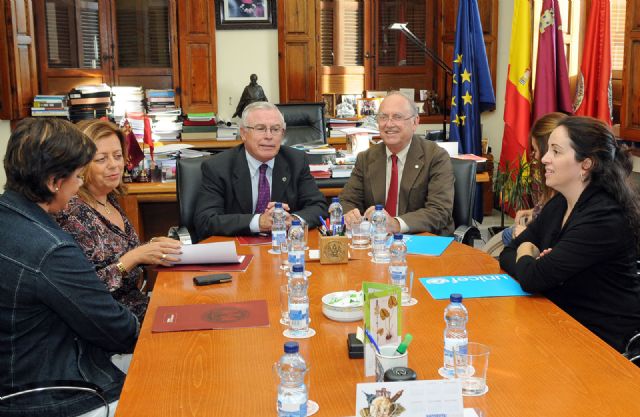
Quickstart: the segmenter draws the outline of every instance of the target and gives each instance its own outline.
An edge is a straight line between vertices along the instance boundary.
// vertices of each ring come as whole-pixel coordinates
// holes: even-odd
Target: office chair
[[[286,133],[281,144],[291,146],[298,145],[322,145],[327,143],[326,128],[324,115],[325,109],[325,102],[320,103],[310,103],[278,104],[276,105],[283,115],[286,125]]]
[[[176,168],[176,193],[179,209],[179,213],[180,223],[179,227],[172,227],[169,231],[169,236],[178,239],[184,244],[188,244],[197,243],[198,240],[194,225],[193,218],[197,196],[202,182],[201,164],[211,156],[191,158],[181,158],[177,159]]]
[[[476,164],[474,161],[451,158],[452,167],[455,181],[454,186],[453,218],[455,227],[454,238],[459,242],[472,246],[475,239],[481,239],[479,229],[473,226],[473,217],[472,217],[475,199],[476,185]]]

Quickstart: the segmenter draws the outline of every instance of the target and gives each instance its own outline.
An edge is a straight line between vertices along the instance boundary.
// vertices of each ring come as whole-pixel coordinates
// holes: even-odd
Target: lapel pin
[[[287,178],[288,177],[282,177],[282,181],[285,182],[286,182]]]
[[[416,169],[419,168],[419,165],[416,164],[415,167]]]

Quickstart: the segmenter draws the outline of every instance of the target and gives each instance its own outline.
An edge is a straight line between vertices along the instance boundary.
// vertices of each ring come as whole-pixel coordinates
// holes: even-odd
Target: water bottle
[[[283,208],[281,202],[276,202],[272,215],[272,227],[271,231],[272,235],[272,252],[278,254],[280,253],[280,248],[282,243],[286,241],[286,213]]]
[[[391,281],[391,284],[401,287],[403,297],[405,293],[407,272],[407,263],[406,259],[407,247],[403,239],[403,235],[398,233],[394,235],[393,241],[390,247],[390,264],[389,269]]]
[[[307,369],[306,362],[299,353],[299,346],[297,342],[286,342],[284,345],[284,354],[280,359],[276,365],[276,370],[280,378],[280,382],[278,386],[277,405],[278,417],[306,417],[307,413],[307,406],[308,392],[304,380]]]
[[[330,216],[330,223],[331,233],[333,236],[337,236],[341,234],[344,226],[343,223],[343,209],[339,201],[339,197],[333,197],[332,202],[329,207],[328,211]]]
[[[386,220],[386,216],[383,210],[383,206],[380,204],[375,205],[375,211],[372,216],[371,221],[372,235],[373,261],[376,263],[388,263],[390,260],[390,254],[388,249],[386,246],[387,237]]]
[[[308,281],[305,275],[303,265],[293,265],[288,283],[289,287],[289,298],[288,302],[289,318],[289,331],[294,335],[304,335],[308,332],[309,326],[309,298],[307,294]]]
[[[294,219],[288,233],[288,261],[290,266],[297,265],[302,265],[303,271],[305,264],[305,246],[306,246],[304,229],[299,219]]]
[[[444,317],[446,325],[444,332],[444,371],[447,376],[453,376],[455,372],[453,351],[455,346],[458,346],[458,350],[465,354],[468,341],[466,326],[468,319],[468,314],[467,310],[462,303],[462,295],[455,293],[450,295],[450,304],[444,309]]]

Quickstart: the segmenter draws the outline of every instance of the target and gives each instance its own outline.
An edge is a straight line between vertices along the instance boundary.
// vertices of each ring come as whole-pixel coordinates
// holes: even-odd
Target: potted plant
[[[504,222],[505,213],[514,213],[520,210],[527,209],[532,207],[532,200],[531,196],[535,189],[535,185],[538,181],[533,174],[534,170],[531,169],[531,163],[521,160],[514,163],[506,162],[503,168],[497,165],[493,178],[493,190],[499,198],[499,203],[501,214],[501,223],[499,227],[489,227],[490,234],[494,235],[505,229]]]

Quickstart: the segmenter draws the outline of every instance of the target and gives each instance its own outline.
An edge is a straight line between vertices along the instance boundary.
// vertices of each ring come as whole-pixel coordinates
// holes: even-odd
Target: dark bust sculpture
[[[232,117],[241,116],[244,109],[247,105],[253,102],[260,101],[268,101],[268,100],[261,86],[257,84],[257,78],[258,78],[256,74],[251,74],[250,79],[250,84],[245,87],[234,114]]]

